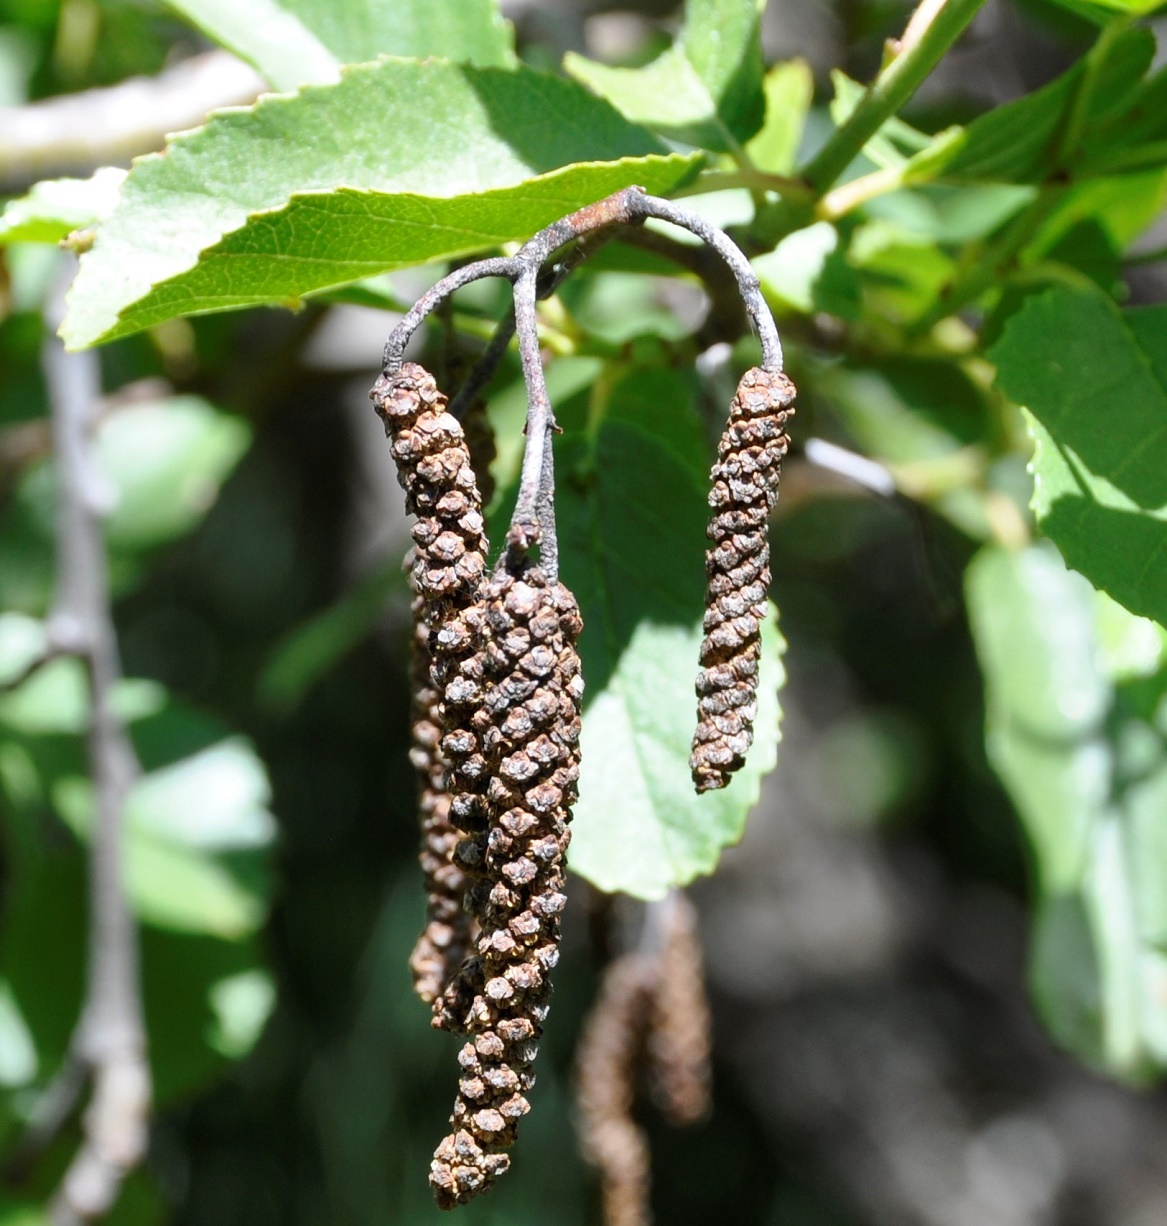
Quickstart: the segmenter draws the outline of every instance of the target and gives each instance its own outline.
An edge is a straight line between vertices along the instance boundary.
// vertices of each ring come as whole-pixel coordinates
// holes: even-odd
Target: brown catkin
[[[404,363],[395,376],[381,375],[370,394],[383,421],[409,509],[417,518],[412,530],[414,545],[409,560],[415,624],[413,668],[414,694],[412,759],[420,779],[421,857],[427,896],[427,923],[411,958],[416,990],[423,1000],[434,1001],[462,960],[470,933],[470,919],[461,911],[466,877],[451,856],[459,838],[449,820],[450,801],[443,778],[448,767],[441,749],[442,731],[462,713],[443,699],[448,678],[460,667],[469,646],[445,633],[449,624],[461,623],[478,602],[486,573],[487,544],[480,496],[461,425],[445,410],[446,402],[429,373],[416,363]]]
[[[658,976],[654,958],[640,954],[627,954],[610,962],[603,975],[597,998],[580,1040],[577,1058],[577,1104],[583,1157],[600,1172],[605,1226],[646,1226],[649,1221],[650,1159],[647,1141],[633,1114],[637,1083],[637,1067],[642,1053]]]
[[[440,695],[431,678],[432,657],[429,648],[430,629],[425,622],[427,603],[416,591],[411,603],[414,630],[411,657],[412,713],[410,758],[417,772],[421,846],[419,855],[427,901],[426,922],[409,959],[416,994],[426,1003],[433,1003],[464,959],[471,939],[472,922],[463,905],[467,879],[452,857],[460,836],[449,820],[450,796],[444,781],[448,766],[440,747],[442,733]],[[414,556],[412,549],[406,558],[406,568],[412,573]]]
[[[710,1108],[711,1083],[710,1066],[711,1028],[696,910],[686,896],[676,891],[667,901],[656,988],[652,999],[650,1028],[647,1044],[648,1062],[654,1101],[670,1124],[679,1127],[691,1125],[706,1117]]]
[[[706,533],[713,545],[706,553],[706,610],[697,681],[698,721],[689,762],[697,792],[723,788],[742,765],[753,738],[760,654],[760,628],[765,615],[770,578],[767,526],[777,495],[781,459],[789,446],[784,424],[794,411],[795,387],[783,374],[753,367],[740,379],[712,471],[709,504],[713,513]]]
[[[462,1072],[449,1135],[438,1145],[431,1168],[431,1183],[438,1206],[447,1210],[484,1192],[507,1167],[518,1121],[530,1109],[525,1095],[535,1080],[531,1068],[549,1006],[550,973],[557,961],[571,807],[578,793],[581,678],[576,642],[582,624],[573,595],[528,562],[517,574],[502,571],[485,586],[480,604],[440,632],[470,647],[445,688],[446,710],[460,712],[461,722],[448,721],[441,747],[451,765],[452,821],[467,833],[454,858],[472,878],[466,903],[481,925],[475,949],[435,1006],[435,1025],[469,1037],[458,1056]]]

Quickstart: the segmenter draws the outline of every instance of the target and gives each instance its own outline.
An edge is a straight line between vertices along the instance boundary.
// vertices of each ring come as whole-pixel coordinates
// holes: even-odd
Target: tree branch
[[[48,623],[52,649],[80,658],[87,671],[90,708],[88,755],[96,811],[90,850],[90,924],[87,986],[81,1013],[60,1078],[45,1096],[53,1108],[34,1114],[33,1130],[45,1144],[67,1116],[88,1074],[93,1090],[83,1127],[84,1141],[64,1177],[51,1205],[52,1226],[71,1226],[100,1219],[114,1203],[124,1175],[142,1160],[146,1147],[150,1084],[140,991],[137,934],[125,894],[123,878],[122,822],[126,799],[140,768],[112,699],[121,674],[111,608],[102,519],[109,502],[105,481],[97,468],[91,439],[100,397],[100,368],[95,351],[67,354],[54,332],[63,311],[63,283],[47,312],[50,334],[42,354],[50,400],[58,479],[56,589]]]
[[[17,107],[0,108],[0,193],[20,192],[41,178],[90,172],[103,165],[127,165],[132,157],[160,149],[168,134],[199,125],[210,111],[224,106],[248,104],[267,87],[265,79],[247,64],[225,51],[215,51],[188,59],[151,78],[137,77],[109,87],[98,88]]]

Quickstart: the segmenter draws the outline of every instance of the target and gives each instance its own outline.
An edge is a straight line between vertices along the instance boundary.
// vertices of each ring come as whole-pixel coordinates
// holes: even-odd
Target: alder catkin
[[[706,533],[713,545],[706,553],[706,610],[697,681],[698,721],[689,762],[697,792],[723,788],[742,765],[753,737],[760,653],[760,628],[765,616],[770,577],[767,526],[777,495],[781,459],[789,446],[784,424],[794,411],[795,387],[783,374],[752,367],[741,377],[712,470],[709,503],[713,513]]]
[[[427,922],[410,959],[417,995],[432,1003],[462,961],[470,935],[470,918],[461,909],[467,879],[451,855],[460,837],[449,821],[450,800],[444,778],[448,766],[441,749],[442,731],[459,712],[448,710],[443,695],[448,678],[459,668],[469,645],[446,634],[447,626],[461,622],[478,601],[486,571],[487,546],[479,492],[461,425],[450,414],[432,376],[416,363],[404,363],[396,376],[381,375],[371,393],[376,410],[383,420],[409,511],[416,516],[409,564],[415,626],[413,649],[414,706],[412,759],[420,780],[421,857],[427,897]]]
[[[669,1123],[678,1127],[693,1125],[707,1115],[710,1108],[711,1082],[710,1064],[711,1028],[696,910],[686,896],[676,891],[667,901],[656,986],[653,996],[647,1047],[650,1081],[655,1103]]]
[[[435,1005],[435,1025],[469,1037],[458,1056],[462,1072],[449,1135],[438,1145],[431,1168],[431,1183],[438,1206],[449,1209],[487,1190],[510,1163],[506,1151],[514,1142],[518,1120],[530,1109],[525,1095],[535,1080],[531,1068],[549,1006],[550,973],[558,960],[559,916],[565,904],[565,863],[571,808],[578,793],[581,678],[576,642],[582,624],[574,596],[535,565],[526,562],[518,574],[502,571],[483,588],[481,604],[441,632],[474,645],[446,684],[446,709],[460,711],[460,720],[448,720],[441,748],[451,765],[451,820],[466,833],[454,857],[471,879],[466,903],[481,925],[475,949]]]
[[[472,922],[463,905],[467,877],[451,858],[461,835],[449,821],[450,797],[445,781],[448,765],[441,751],[441,697],[431,678],[432,658],[429,647],[430,630],[425,621],[426,601],[415,591],[411,606],[414,630],[411,654],[412,713],[410,758],[418,777],[418,803],[421,832],[420,861],[427,901],[426,922],[410,956],[409,964],[416,993],[426,1004],[434,1001],[464,959],[471,938]],[[406,559],[406,568],[412,571],[414,555],[411,550]]]
[[[597,998],[580,1040],[577,1058],[577,1102],[582,1154],[600,1175],[605,1226],[646,1226],[649,1221],[650,1159],[646,1137],[633,1115],[637,1084],[637,1068],[643,1049],[658,973],[653,958],[638,954],[627,954],[610,962],[603,975]]]

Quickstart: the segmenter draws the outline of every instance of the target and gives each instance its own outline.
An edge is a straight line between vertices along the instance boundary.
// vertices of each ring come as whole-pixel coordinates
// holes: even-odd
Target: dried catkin
[[[464,958],[470,942],[472,922],[463,905],[467,877],[451,858],[460,836],[449,820],[450,796],[444,781],[448,765],[441,751],[441,711],[438,692],[431,679],[430,628],[425,624],[426,602],[416,591],[411,604],[414,628],[411,657],[412,717],[410,757],[418,775],[418,801],[421,836],[420,860],[427,900],[426,922],[409,959],[416,994],[426,1003],[433,1003]],[[411,550],[405,561],[412,572],[414,554]]]
[[[439,1208],[451,1208],[484,1192],[507,1167],[518,1121],[530,1108],[524,1095],[533,1083],[532,1064],[549,1006],[550,973],[557,960],[571,806],[578,795],[581,674],[575,643],[582,625],[573,595],[529,562],[518,574],[502,571],[483,590],[482,603],[440,633],[472,646],[445,689],[446,711],[459,711],[462,722],[448,720],[441,747],[451,765],[452,821],[467,833],[454,856],[472,879],[466,903],[481,925],[475,949],[435,1006],[435,1025],[469,1036],[458,1057],[462,1072],[449,1135],[438,1146],[431,1168],[431,1183]]]
[[[724,787],[743,763],[753,737],[760,653],[760,627],[764,619],[770,578],[767,526],[777,495],[781,460],[789,444],[784,425],[793,411],[795,387],[783,374],[752,367],[741,377],[712,471],[709,504],[713,513],[706,533],[713,545],[706,554],[707,587],[704,631],[697,682],[698,722],[689,763],[698,793]]]
[[[647,1049],[650,1078],[654,1101],[670,1124],[680,1127],[698,1123],[710,1109],[710,1064],[711,1028],[696,910],[686,896],[675,892],[665,903],[663,942],[659,957],[656,989],[653,996]]]
[[[605,1226],[645,1226],[649,1222],[650,1160],[647,1139],[633,1116],[637,1079],[637,1068],[643,1049],[658,973],[652,957],[629,953],[611,962],[604,972],[598,996],[579,1043],[577,1062],[577,1099],[581,1145],[585,1159],[598,1170],[601,1183]]]
[[[460,667],[468,646],[444,633],[451,623],[461,623],[478,602],[486,571],[487,546],[480,496],[461,425],[445,410],[446,402],[431,375],[416,363],[405,363],[395,376],[381,375],[371,393],[377,413],[383,418],[409,511],[417,517],[411,533],[415,544],[409,561],[415,623],[413,668],[414,694],[412,759],[420,779],[421,859],[427,896],[427,923],[411,958],[416,990],[424,1001],[434,1000],[464,957],[471,922],[461,909],[466,877],[451,856],[460,836],[449,822],[450,799],[443,782],[447,764],[441,750],[441,732],[456,715],[441,698],[449,677]]]

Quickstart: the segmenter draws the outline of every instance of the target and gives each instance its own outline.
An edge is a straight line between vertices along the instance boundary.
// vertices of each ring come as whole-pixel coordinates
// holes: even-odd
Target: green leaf
[[[823,221],[794,232],[783,239],[774,250],[756,257],[752,262],[765,295],[772,302],[806,313],[821,311],[850,319],[858,318],[860,302],[860,281],[856,270],[849,265],[837,230],[828,222]]]
[[[1122,312],[1101,293],[1057,287],[1031,297],[1007,321],[989,356],[998,368],[997,382],[1006,395],[1029,410],[1028,425],[1035,442],[1033,506],[1043,531],[1056,542],[1068,562],[1131,611],[1167,623],[1167,307],[1152,307]]]
[[[1102,165],[1090,166],[1079,150],[1089,152],[1091,145],[1112,146],[1115,138],[1111,128],[1129,126],[1129,116],[1140,104],[1140,80],[1151,63],[1155,49],[1154,37],[1146,29],[1124,31],[1114,42],[1089,85],[1089,98],[1082,125],[1078,150],[1063,151],[1060,147],[1067,118],[1086,76],[1088,64],[1082,59],[1044,88],[991,110],[971,123],[959,135],[956,129],[946,140],[916,154],[905,171],[908,178],[941,178],[957,182],[1039,183],[1049,177],[1058,166],[1060,155],[1068,151],[1067,171],[1077,179],[1106,172]]]
[[[114,550],[139,551],[155,547],[190,532],[217,498],[220,488],[250,444],[250,427],[241,419],[224,414],[197,396],[181,396],[162,401],[138,403],[121,409],[104,421],[97,438],[97,461],[115,486],[118,498],[106,522],[107,541]]]
[[[762,89],[762,62],[758,28],[761,5],[755,0],[687,0],[684,25],[677,42],[646,67],[631,69],[609,67],[569,51],[564,60],[565,70],[612,103],[629,118],[674,139],[715,150],[731,150],[756,133],[762,125],[765,101]]]
[[[203,128],[174,139],[165,154],[139,159],[126,181],[119,206],[99,229],[94,248],[82,258],[62,333],[73,349],[132,332],[172,317],[264,303],[291,304],[307,293],[394,268],[475,251],[526,236],[565,213],[635,182],[657,192],[670,190],[692,170],[694,159],[668,154],[656,139],[574,84],[524,68],[511,72],[428,61],[387,60],[346,70],[337,85],[309,88],[292,97],[266,97],[249,109],[220,113]]]
[[[143,776],[135,785],[126,804],[126,887],[135,912],[143,922],[168,930],[237,939],[255,931],[266,912],[266,884],[254,855],[273,842],[275,826],[267,807],[271,794],[264,766],[243,738],[229,738]],[[88,837],[92,821],[92,790],[87,780],[64,778],[53,787],[54,804],[79,834]]]
[[[253,63],[278,90],[291,90],[306,84],[328,84],[338,81],[342,64],[371,61],[383,54],[421,58],[433,56],[484,66],[508,67],[514,63],[513,38],[492,0],[348,0],[340,5],[328,0],[168,0],[169,4],[216,41]]]
[[[801,58],[775,64],[767,73],[763,82],[765,117],[763,125],[746,147],[747,154],[758,169],[775,174],[790,174],[795,167],[807,116],[813,101],[814,87],[813,73],[808,62]]]
[[[74,230],[96,224],[109,214],[116,205],[126,173],[123,169],[109,167],[98,170],[91,178],[85,180],[68,178],[43,181],[35,185],[25,196],[9,202],[0,216],[0,246],[15,242],[57,243]]]
[[[593,392],[590,415],[567,408],[560,414],[567,433],[557,442],[558,510],[563,577],[580,601],[585,624],[580,646],[587,686],[582,735],[582,773],[570,859],[572,868],[602,889],[653,898],[714,868],[723,848],[739,839],[763,777],[775,764],[779,729],[778,691],[782,683],[781,639],[773,619],[766,626],[756,738],[746,767],[724,791],[696,796],[687,761],[696,717],[693,687],[702,632],[707,461],[696,411],[693,379],[670,370],[635,372]]]
[[[1129,653],[1114,653],[1113,646],[1159,637],[1155,628],[1123,611],[1067,569],[1048,543],[1012,554],[996,547],[983,550],[968,569],[967,590],[971,623],[985,677],[989,756],[1015,802],[1033,848],[1038,894],[1030,976],[1037,1005],[1055,1038],[1084,1059],[1115,1074],[1136,1080],[1167,1064],[1167,962],[1167,751],[1162,734],[1141,715],[1123,679],[1133,663]],[[1138,671],[1162,666],[1162,639],[1158,651],[1137,658]],[[1167,675],[1160,671],[1153,682],[1160,695],[1167,686]]]

